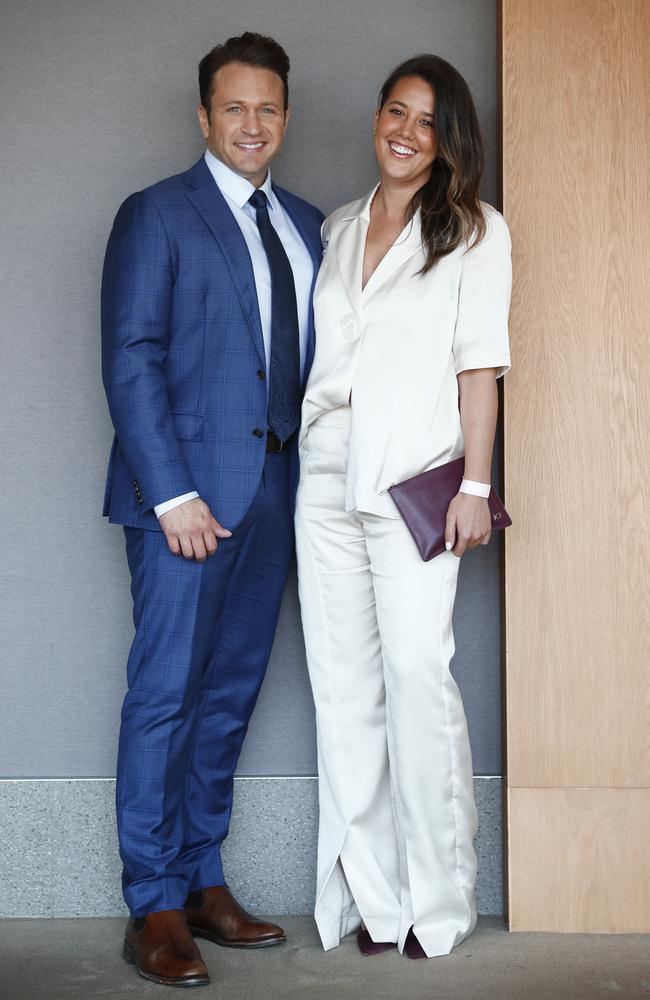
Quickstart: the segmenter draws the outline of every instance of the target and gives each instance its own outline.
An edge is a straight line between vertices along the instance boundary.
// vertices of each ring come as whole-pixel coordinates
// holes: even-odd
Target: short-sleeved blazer
[[[437,262],[425,276],[420,274],[425,259],[418,212],[395,242],[362,290],[362,266],[371,202],[376,189],[368,196],[334,212],[323,223],[324,256],[314,293],[316,351],[304,399],[300,441],[302,459],[309,466],[309,427],[325,413],[346,405],[352,393],[352,422],[347,471],[346,508],[395,517],[395,506],[386,491],[390,485],[461,456],[465,452],[459,413],[457,374],[465,370],[496,367],[502,376],[510,367],[507,323],[511,288],[511,247],[508,229],[502,216],[489,205],[483,204],[488,229],[482,241],[471,249],[461,246]]]

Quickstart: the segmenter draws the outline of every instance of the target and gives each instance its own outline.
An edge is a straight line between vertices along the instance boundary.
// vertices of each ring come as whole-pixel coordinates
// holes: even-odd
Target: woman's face
[[[434,92],[428,83],[419,76],[407,76],[398,80],[391,90],[385,103],[375,114],[375,153],[382,176],[419,188],[428,180],[437,151],[436,140],[433,123],[434,103]]]

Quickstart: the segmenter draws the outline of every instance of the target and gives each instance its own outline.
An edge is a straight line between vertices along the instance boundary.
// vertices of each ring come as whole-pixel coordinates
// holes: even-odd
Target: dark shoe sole
[[[397,947],[396,943],[390,942],[374,942],[366,929],[360,929],[357,933],[356,939],[359,951],[365,957],[370,957],[396,949]]]
[[[203,977],[176,979],[158,976],[143,970],[139,967],[133,950],[128,941],[124,940],[122,955],[125,961],[129,964],[134,965],[139,976],[144,979],[153,983],[178,988],[187,988],[191,987],[209,985],[210,981],[209,977]]]
[[[208,940],[222,947],[238,949],[252,950],[280,945],[286,943],[286,936],[273,938],[256,942],[232,942],[218,937],[203,929],[194,927],[190,925],[189,928],[190,932],[194,937]]]
[[[429,958],[411,929],[407,936],[404,947],[404,953],[408,959],[415,960],[425,959]]]

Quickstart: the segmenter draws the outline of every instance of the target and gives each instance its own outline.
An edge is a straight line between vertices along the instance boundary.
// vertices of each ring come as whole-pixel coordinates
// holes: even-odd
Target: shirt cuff
[[[169,500],[161,504],[155,505],[153,509],[157,518],[160,519],[161,516],[189,500],[194,499],[199,497],[199,493],[195,491],[192,491]]]

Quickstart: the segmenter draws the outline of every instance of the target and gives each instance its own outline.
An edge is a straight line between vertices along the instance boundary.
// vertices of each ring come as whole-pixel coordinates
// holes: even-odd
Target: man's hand
[[[182,555],[187,559],[193,559],[204,562],[208,555],[213,555],[217,549],[217,538],[229,538],[233,533],[222,527],[212,515],[207,504],[199,498],[194,498],[183,503],[162,515],[158,521],[166,537],[170,551],[176,555]]]
[[[491,518],[487,499],[464,493],[458,493],[452,500],[449,506],[446,519],[445,540],[447,547],[452,549],[455,555],[459,557],[463,555],[466,550],[473,548],[480,544],[487,545],[491,535]]]

